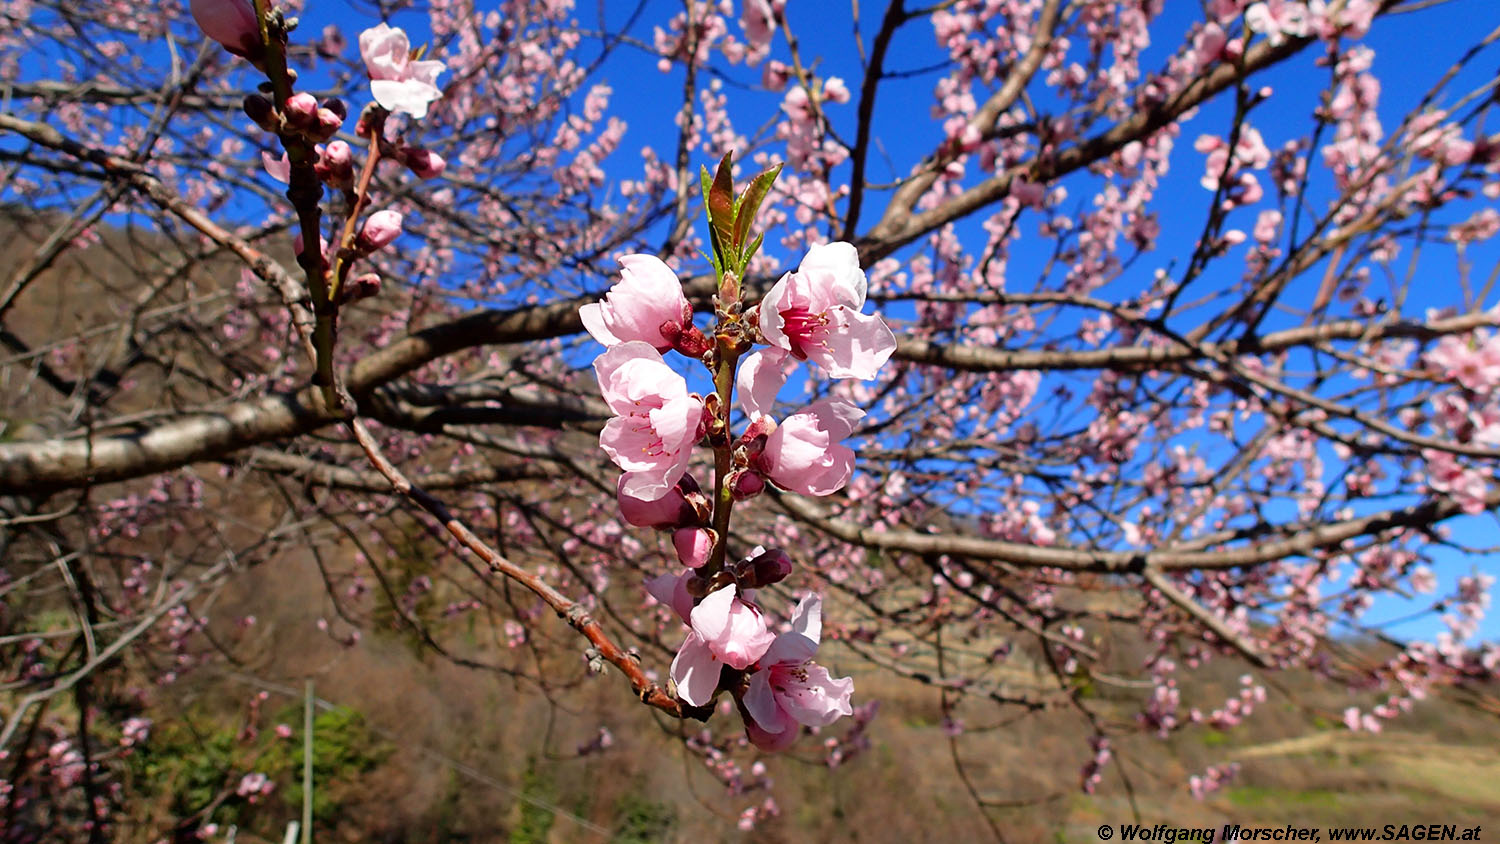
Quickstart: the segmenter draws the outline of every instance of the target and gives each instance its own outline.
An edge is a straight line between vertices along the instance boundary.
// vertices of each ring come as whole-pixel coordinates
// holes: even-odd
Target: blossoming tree
[[[585,671],[621,675],[619,702],[706,726],[686,743],[744,790],[739,760],[774,751],[820,753],[832,766],[867,744],[875,707],[841,671],[881,672],[1005,711],[1076,710],[1085,791],[1102,784],[1118,735],[1230,727],[1253,714],[1275,672],[1300,668],[1379,698],[1329,715],[1355,730],[1376,730],[1432,693],[1494,680],[1500,647],[1479,636],[1493,581],[1484,553],[1500,496],[1500,345],[1492,237],[1500,231],[1500,136],[1493,135],[1495,10],[1399,0],[1217,0],[1175,8],[1150,0],[976,0],[840,12],[840,36],[814,11],[771,0],[692,2],[617,18],[566,3],[380,5],[385,22],[309,4],[240,0],[155,4],[43,0],[7,6],[0,34],[0,187],[12,257],[0,278],[0,375],[7,387],[0,439],[0,807],[7,836],[104,835],[128,800],[119,760],[150,739],[157,701],[187,672],[233,658],[250,620],[215,616],[220,589],[255,583],[264,562],[315,548],[332,611],[320,627],[351,649],[365,630],[395,624],[458,665],[520,674],[550,692]],[[1381,64],[1409,20],[1467,41],[1425,62]],[[1243,690],[1227,701],[1197,694],[1194,674],[1226,660],[1244,669]],[[1131,695],[1132,719],[1100,719],[1086,690],[1102,682]],[[263,773],[240,770],[217,799],[254,801],[273,787]],[[398,583],[394,549],[416,536],[425,573]],[[454,646],[476,622],[505,633],[494,649]],[[537,640],[587,657],[562,666],[520,646]],[[1183,785],[1202,797],[1234,773],[1214,766]],[[1351,635],[1380,642],[1379,658],[1345,658]],[[777,810],[768,798],[740,810],[747,826]],[[1398,635],[1385,622],[1411,612],[1427,621]],[[814,660],[836,640],[839,672]]]

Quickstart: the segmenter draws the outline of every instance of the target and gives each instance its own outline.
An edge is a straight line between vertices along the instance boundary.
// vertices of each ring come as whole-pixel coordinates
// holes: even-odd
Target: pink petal
[[[674,528],[686,522],[684,518],[687,502],[681,491],[675,487],[659,499],[649,501],[625,493],[622,479],[617,485],[617,500],[622,516],[627,523],[639,527],[648,527],[662,529]]]
[[[673,545],[683,566],[694,569],[701,567],[709,560],[715,543],[714,531],[699,527],[682,527],[673,533]]]
[[[713,592],[704,598],[691,613],[691,624],[694,631],[706,641],[711,641],[721,638],[729,628],[731,610],[733,606],[737,587],[731,584],[726,587]]]
[[[777,690],[777,703],[790,715],[802,724],[819,727],[831,724],[840,717],[853,714],[850,700],[853,690],[852,678],[833,679],[826,668],[809,662],[802,667],[806,678],[789,678],[782,689]]]
[[[783,330],[783,321],[779,311],[789,306],[786,302],[793,277],[793,273],[787,273],[775,284],[762,300],[759,307],[759,325],[762,336],[768,344],[784,349],[791,349],[790,343]]]
[[[244,49],[244,42],[247,37],[255,40],[259,40],[259,24],[252,4],[246,0],[190,0],[190,11],[199,28],[208,36],[230,50],[238,52]]]
[[[758,726],[770,733],[782,733],[795,723],[778,706],[770,681],[771,670],[761,670],[752,675],[746,691],[742,698],[746,711]]]
[[[819,336],[821,342],[808,349],[808,358],[823,368],[830,379],[857,378],[863,380],[872,380],[897,347],[894,335],[878,315],[866,315],[841,307],[829,311],[830,324],[826,332]]]
[[[801,600],[793,614],[791,631],[779,635],[761,659],[762,665],[800,665],[812,659],[816,654],[819,645],[821,626],[821,602],[817,595],[808,595]]]
[[[423,119],[426,115],[429,103],[441,97],[441,91],[433,85],[413,80],[371,80],[371,91],[377,103],[390,111],[399,113],[404,112],[417,119]]]
[[[791,746],[799,736],[800,729],[787,729],[779,733],[768,732],[752,721],[747,721],[745,725],[748,739],[760,750],[768,752],[778,752]]]
[[[360,51],[372,80],[398,80],[404,77],[410,53],[409,41],[404,31],[382,22],[376,26],[362,32],[359,37]]]
[[[858,312],[866,300],[867,279],[860,265],[857,251],[853,245],[846,242],[833,242],[812,247],[799,265],[798,273],[814,280],[814,284],[827,290],[826,300],[829,305],[842,304]]]
[[[288,183],[290,178],[290,163],[287,155],[284,151],[279,158],[267,151],[262,151],[261,155],[264,168],[273,179],[283,183]]]
[[[586,330],[597,342],[608,347],[620,344],[621,340],[609,330],[603,314],[603,303],[591,303],[580,308],[579,312],[580,318]]]
[[[646,581],[645,587],[650,595],[662,604],[670,606],[678,613],[684,624],[688,624],[690,615],[693,609],[693,599],[686,587],[686,579],[692,575],[689,571],[678,574],[664,574]]]
[[[697,633],[690,632],[674,659],[669,673],[677,689],[677,694],[681,699],[694,706],[708,705],[717,689],[722,664],[717,660],[708,646]]]
[[[742,408],[752,420],[762,415],[769,414],[774,406],[777,395],[786,382],[796,363],[785,350],[773,346],[755,351],[743,361],[737,374],[737,389]]]

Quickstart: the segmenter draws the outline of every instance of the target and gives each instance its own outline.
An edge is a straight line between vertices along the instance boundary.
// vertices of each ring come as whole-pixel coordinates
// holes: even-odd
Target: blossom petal
[[[894,335],[878,315],[868,315],[843,307],[835,307],[827,312],[830,327],[818,337],[822,342],[808,348],[808,357],[825,371],[829,378],[857,378],[863,380],[873,379],[898,346]]]
[[[690,632],[674,659],[670,671],[671,678],[676,686],[678,697],[694,706],[708,705],[717,689],[722,664],[717,660],[707,644],[696,632]]]
[[[790,715],[802,724],[819,727],[829,725],[842,716],[852,715],[852,708],[849,701],[853,691],[853,678],[832,678],[827,669],[814,663],[808,663],[801,668],[806,678],[793,678],[777,693],[777,703]]]
[[[768,752],[778,752],[791,746],[801,734],[799,729],[786,729],[778,733],[767,732],[753,721],[746,721],[745,726],[748,739],[760,750]]]
[[[579,311],[580,318],[586,330],[597,342],[608,347],[616,346],[622,342],[619,338],[610,331],[604,318],[602,303],[591,303],[581,307]]]
[[[441,90],[431,84],[409,79],[407,80],[371,80],[371,91],[377,103],[391,112],[404,112],[417,119],[425,118],[429,103],[441,97]]]
[[[812,659],[816,654],[819,645],[821,625],[821,602],[817,595],[810,595],[803,598],[794,612],[792,619],[792,630],[778,636],[761,659],[762,665],[800,665]]]
[[[832,295],[828,305],[841,304],[857,311],[864,305],[867,292],[867,278],[859,262],[858,252],[852,244],[845,242],[833,242],[811,247],[799,266],[798,273],[821,279],[813,286],[826,287]]]
[[[395,80],[403,78],[406,72],[410,49],[408,37],[404,31],[382,22],[376,26],[365,30],[359,36],[360,52],[372,80]]]
[[[659,602],[673,608],[681,618],[684,624],[688,624],[693,607],[692,598],[686,587],[686,579],[691,573],[684,572],[680,574],[663,574],[646,581],[645,586],[649,594]]]
[[[771,670],[761,670],[752,675],[747,689],[742,698],[746,711],[763,730],[772,733],[781,733],[787,729],[786,716],[777,704],[770,680]]]
[[[773,410],[777,395],[785,384],[796,362],[785,350],[775,347],[767,347],[755,351],[741,363],[737,376],[737,389],[742,408],[752,420]]]
[[[712,592],[699,603],[691,613],[691,624],[695,632],[708,642],[722,637],[729,627],[731,614],[736,592],[736,586],[731,584],[726,587]]]

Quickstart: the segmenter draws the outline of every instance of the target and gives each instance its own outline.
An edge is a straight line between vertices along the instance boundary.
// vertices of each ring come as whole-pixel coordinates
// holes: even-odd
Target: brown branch
[[[925,554],[949,554],[1004,563],[1023,568],[1056,568],[1068,571],[1114,574],[1144,574],[1149,567],[1160,572],[1226,569],[1255,566],[1335,548],[1353,538],[1378,535],[1396,528],[1423,529],[1462,512],[1460,505],[1450,499],[1432,499],[1416,505],[1346,520],[1307,526],[1293,535],[1212,550],[1189,550],[1167,549],[1141,552],[1042,546],[965,535],[920,533],[900,530],[875,530],[856,523],[826,515],[818,506],[794,496],[779,496],[778,503],[791,516],[845,542],[865,547]],[[1219,542],[1254,538],[1274,528],[1217,535]],[[1500,486],[1487,492],[1486,507],[1500,507]]]

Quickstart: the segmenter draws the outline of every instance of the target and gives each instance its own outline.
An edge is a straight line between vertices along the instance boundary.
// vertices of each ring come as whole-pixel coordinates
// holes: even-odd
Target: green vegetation
[[[639,794],[633,793],[624,796],[616,803],[615,810],[620,819],[614,842],[618,844],[650,844],[668,840],[677,820],[676,812],[670,804],[654,802]]]
[[[313,815],[316,823],[327,823],[339,817],[341,804],[357,786],[359,777],[377,768],[392,751],[391,747],[377,738],[369,729],[360,713],[348,707],[338,707],[315,715],[313,732],[313,774],[314,780]],[[277,782],[285,805],[300,806],[302,802],[303,739],[301,733],[300,705],[284,710],[283,721],[298,724],[291,739],[273,742],[259,767]]]
[[[555,812],[529,801],[521,801],[519,809],[521,818],[510,834],[510,844],[541,844],[547,840],[547,836],[555,820]],[[549,803],[555,800],[556,788],[551,778],[539,770],[535,758],[530,758],[523,779],[523,794]]]

